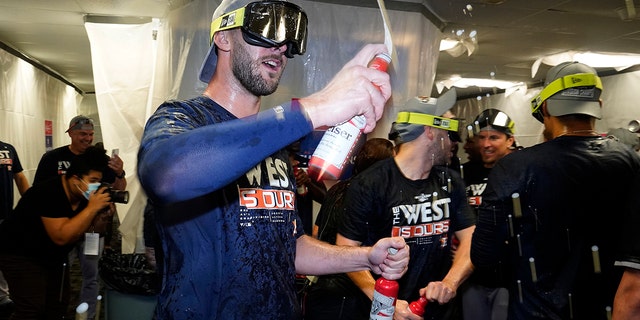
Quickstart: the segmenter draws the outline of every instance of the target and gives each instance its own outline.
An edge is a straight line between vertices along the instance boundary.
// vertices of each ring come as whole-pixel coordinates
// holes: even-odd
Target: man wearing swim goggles
[[[290,2],[278,1],[251,2],[244,7],[231,11],[212,20],[210,32],[210,41],[211,47],[206,60],[201,69],[200,80],[207,83],[215,71],[215,63],[211,60],[216,58],[216,46],[214,42],[214,36],[217,32],[236,28],[240,28],[244,40],[249,44],[266,48],[280,47],[286,45],[285,57],[292,58],[297,54],[301,55],[306,52],[307,32],[307,15],[300,7]]]
[[[407,273],[398,281],[400,289],[397,298],[394,319],[413,319],[417,317],[408,310],[408,303],[422,296],[431,301],[425,311],[424,319],[446,319],[454,304],[450,302],[460,286],[471,273],[473,269],[468,255],[475,222],[475,218],[466,200],[464,182],[458,173],[444,166],[451,160],[451,143],[446,132],[456,132],[459,122],[449,110],[456,103],[456,92],[452,89],[438,98],[416,97],[397,107],[399,111],[391,134],[396,135],[397,153],[393,158],[381,160],[351,180],[346,192],[343,205],[344,209],[335,244],[347,246],[369,245],[377,240],[390,234],[402,234],[410,247],[411,257]],[[361,271],[347,275],[371,300],[374,290],[375,279],[369,272]],[[455,235],[460,241],[457,253],[451,258],[452,240]],[[357,304],[353,304],[352,309],[345,313],[357,312]],[[353,318],[362,319],[367,317],[366,310],[361,316]]]
[[[634,150],[619,142],[604,138],[596,128],[596,119],[601,118],[602,108],[600,97],[603,87],[595,69],[579,62],[564,62],[550,68],[545,79],[545,87],[532,102],[532,115],[544,124],[544,136],[546,141],[505,156],[492,169],[479,209],[478,220],[472,243],[471,256],[476,271],[500,269],[507,270],[505,280],[492,283],[503,285],[509,290],[508,319],[631,319],[633,311],[638,309],[637,289],[640,282],[640,235],[637,231],[640,218],[637,212],[640,189],[640,160]]]
[[[544,123],[544,118],[543,105],[546,101],[549,106],[547,115],[558,116],[569,114],[569,111],[576,113],[576,111],[593,116],[599,119],[601,118],[601,108],[599,98],[603,88],[601,80],[596,74],[588,73],[582,73],[561,77],[547,84],[537,97],[531,100],[532,114],[539,122]],[[553,100],[562,100],[562,103],[554,103]]]
[[[261,97],[275,92],[289,57],[306,52],[307,16],[299,7],[284,1],[223,0],[212,17],[211,45],[199,77],[207,86],[202,94],[190,99],[167,101],[158,107],[146,124],[138,156],[138,176],[147,196],[153,201],[162,259],[158,259],[159,268],[164,272],[155,315],[155,319],[301,319],[301,311],[295,288],[296,274],[320,275],[368,269],[390,279],[398,279],[405,272],[409,257],[408,249],[402,237],[384,238],[370,247],[342,248],[324,243],[305,234],[296,201],[295,176],[286,147],[320,127],[336,125],[360,114],[366,118],[365,134],[373,130],[391,93],[389,74],[366,66],[378,54],[388,52],[383,44],[366,46],[334,76],[324,89],[308,96],[283,102],[272,108],[261,109]],[[387,252],[390,248],[399,249],[393,256]]]

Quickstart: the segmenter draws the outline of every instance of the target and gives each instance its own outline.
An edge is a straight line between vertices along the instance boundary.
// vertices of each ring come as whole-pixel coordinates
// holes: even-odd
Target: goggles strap
[[[409,112],[399,112],[397,116],[396,123],[407,123],[414,124],[425,125],[445,130],[452,131],[458,131],[458,126],[459,122],[458,120],[419,113]]]
[[[536,112],[542,104],[542,102],[559,92],[570,88],[581,87],[589,87],[591,86],[602,90],[602,83],[599,77],[590,73],[584,73],[580,74],[575,74],[562,77],[555,80],[546,86],[537,97],[532,100],[532,112]]]
[[[213,42],[213,37],[216,32],[230,29],[243,26],[244,25],[245,11],[245,7],[243,7],[223,15],[214,20],[211,24],[210,33],[210,44],[214,43]]]

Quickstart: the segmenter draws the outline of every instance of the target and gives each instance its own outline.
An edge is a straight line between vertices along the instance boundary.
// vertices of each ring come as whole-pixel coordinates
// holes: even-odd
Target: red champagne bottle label
[[[324,179],[335,180],[339,179],[347,163],[356,150],[357,143],[361,137],[364,128],[366,124],[366,120],[364,116],[360,115],[354,117],[348,121],[330,128],[326,131],[309,161],[309,165],[308,170],[311,177],[319,181]],[[369,63],[369,67],[382,71],[386,71],[391,59],[387,54],[383,53],[378,55]]]
[[[370,315],[370,320],[392,320],[395,310],[395,306],[399,289],[399,284],[395,281],[386,279],[381,277],[376,281]]]

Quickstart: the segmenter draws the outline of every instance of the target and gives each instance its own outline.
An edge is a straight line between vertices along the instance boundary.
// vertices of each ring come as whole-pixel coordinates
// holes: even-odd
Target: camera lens
[[[129,193],[128,191],[110,190],[110,197],[112,202],[117,203],[127,204],[129,199]]]

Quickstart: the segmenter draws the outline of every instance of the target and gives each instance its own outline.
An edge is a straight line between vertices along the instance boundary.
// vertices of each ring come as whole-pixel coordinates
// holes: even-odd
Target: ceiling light
[[[570,51],[547,56],[537,59],[532,66],[532,78],[535,77],[541,63],[552,66],[558,65],[563,62],[572,61],[576,61],[590,66],[594,68],[613,68],[617,71],[620,71],[636,65],[640,65],[640,55],[636,54],[624,53],[589,52]]]
[[[467,34],[464,29],[458,29],[456,30],[452,30],[449,36],[441,40],[440,47],[440,51],[445,51],[455,58],[461,55],[466,52],[469,57],[478,47],[477,36],[477,30],[472,30]]]
[[[459,41],[458,40],[446,39],[442,39],[440,43],[440,47],[439,50],[442,51],[450,50],[451,49],[458,45]]]
[[[526,92],[526,85],[522,82],[518,82],[499,80],[491,79],[473,78],[469,78],[451,77],[451,78],[444,80],[439,81],[436,83],[436,87],[439,93],[442,92],[445,87],[449,89],[450,87],[466,88],[474,86],[484,88],[496,88],[505,90],[510,92],[509,94],[513,92],[523,88],[524,88]]]
[[[116,16],[106,15],[88,14],[84,16],[84,22],[92,23],[115,24],[145,24],[153,21],[151,17],[127,16]]]

